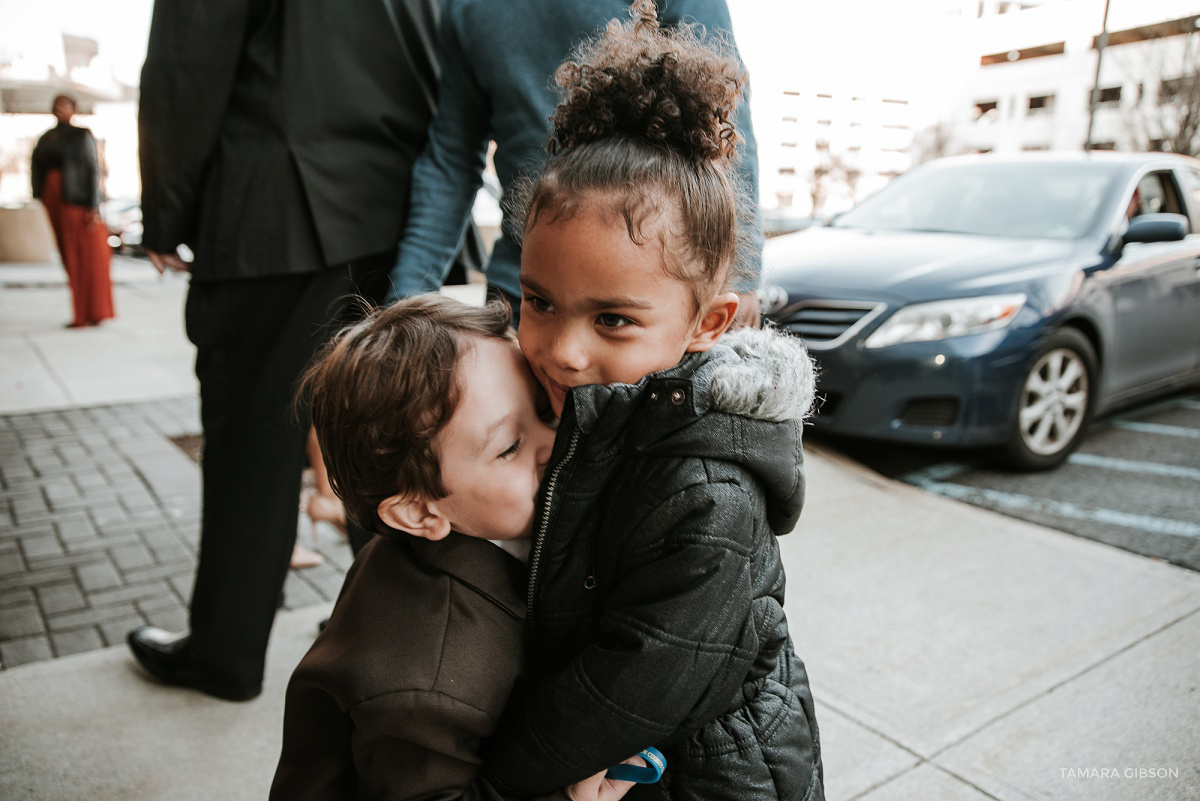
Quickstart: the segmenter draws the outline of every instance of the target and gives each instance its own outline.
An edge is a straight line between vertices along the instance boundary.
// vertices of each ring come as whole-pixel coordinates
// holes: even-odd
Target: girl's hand
[[[606,771],[602,771],[586,779],[571,785],[565,790],[571,801],[618,801],[634,786],[634,782],[617,780],[606,778]],[[647,763],[640,757],[636,755],[624,761],[623,763],[643,766]]]
[[[605,772],[601,771],[589,778],[569,786],[566,790],[567,796],[573,801],[618,801],[634,786],[633,782],[614,780],[605,778]]]

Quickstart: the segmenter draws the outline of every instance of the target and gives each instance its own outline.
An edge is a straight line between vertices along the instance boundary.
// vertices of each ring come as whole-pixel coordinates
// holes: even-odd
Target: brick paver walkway
[[[198,406],[194,396],[141,403],[0,416],[0,669],[122,643],[127,630],[147,622],[172,630],[185,630],[199,528],[200,473],[197,464],[172,440],[199,433]],[[286,607],[297,608],[335,598],[351,558],[350,549],[333,530],[321,525],[317,544],[311,542],[305,517],[300,541],[327,556],[324,565],[290,572],[286,587]]]

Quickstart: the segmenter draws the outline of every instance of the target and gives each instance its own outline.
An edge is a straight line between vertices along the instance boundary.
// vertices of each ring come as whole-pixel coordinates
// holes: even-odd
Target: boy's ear
[[[693,331],[692,336],[686,351],[691,352],[706,351],[716,344],[733,322],[737,314],[739,303],[737,293],[727,291],[716,296],[703,311]]]
[[[405,495],[395,495],[384,500],[377,507],[378,514],[382,521],[391,527],[425,539],[438,540],[445,538],[451,530],[450,520],[439,512],[435,503]]]

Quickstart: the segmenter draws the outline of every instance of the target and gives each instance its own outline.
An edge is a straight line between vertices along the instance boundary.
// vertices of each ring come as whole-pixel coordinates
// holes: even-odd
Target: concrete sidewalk
[[[66,329],[62,326],[71,319],[70,301],[62,268],[57,265],[19,265],[0,263],[0,413],[94,406],[196,394],[196,381],[193,374],[194,351],[183,334],[182,306],[187,284],[184,276],[170,274],[159,276],[146,260],[115,257],[113,263],[115,319],[93,329]]]
[[[819,708],[829,801],[956,801],[1058,799],[1181,801],[1200,797],[1200,574],[931,495],[881,478],[830,453],[809,452],[807,505],[798,530],[781,541],[789,576],[788,611],[797,650],[806,661]],[[137,671],[122,644],[29,661],[0,672],[0,799],[262,799],[277,758],[283,692],[291,669],[307,647],[329,602],[315,597],[278,616],[263,697],[246,704],[230,704],[150,683]],[[19,282],[0,264],[0,417],[5,423],[55,420],[68,430],[105,415],[148,418],[135,455],[154,452],[172,425],[185,429],[194,395],[190,353],[179,318],[184,281],[138,276],[118,283],[118,320],[97,330],[59,331],[67,303],[48,270],[30,267]],[[41,539],[22,536],[14,497],[34,497],[18,488],[42,480],[35,465],[16,490],[6,469],[0,509],[0,654],[6,611],[31,602],[49,625],[61,614],[100,614],[122,602],[120,594],[81,595],[82,611],[50,613],[42,590],[19,583],[31,566],[60,564],[56,581],[78,580],[79,566],[69,564],[78,544],[59,527],[56,502],[88,509],[88,496],[64,497],[39,489],[47,505]],[[0,433],[5,467],[19,438]],[[120,536],[141,536],[162,526],[137,524]],[[185,485],[199,476],[172,461]],[[161,503],[145,505],[171,522]],[[96,542],[105,543],[104,529],[93,525]]]

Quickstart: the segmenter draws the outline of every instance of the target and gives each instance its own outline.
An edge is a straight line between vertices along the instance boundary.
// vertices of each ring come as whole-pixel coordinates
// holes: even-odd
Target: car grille
[[[770,318],[776,325],[801,338],[810,348],[817,350],[833,348],[850,338],[869,321],[882,312],[887,304],[870,302],[806,300],[786,308]]]
[[[904,408],[899,417],[900,422],[905,425],[915,426],[942,427],[953,425],[958,415],[959,407],[959,400],[954,397],[916,398],[909,401]]]

